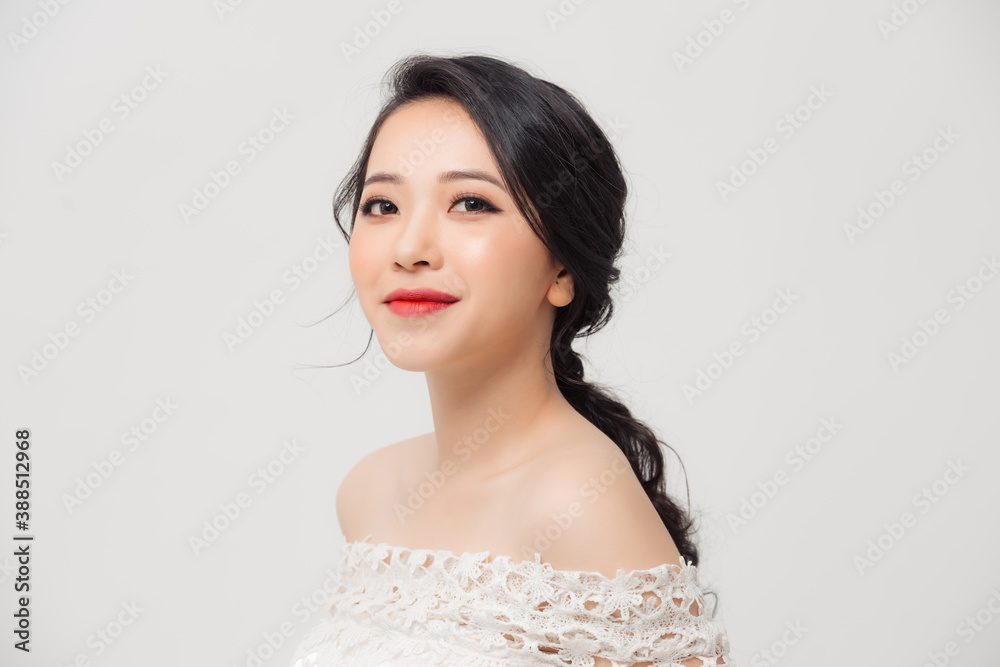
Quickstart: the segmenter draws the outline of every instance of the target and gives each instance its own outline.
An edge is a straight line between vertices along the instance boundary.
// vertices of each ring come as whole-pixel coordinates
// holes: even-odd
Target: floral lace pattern
[[[328,615],[304,637],[296,649],[291,667],[421,667],[433,665],[460,667],[554,666],[593,667],[597,656],[606,659],[614,667],[684,667],[680,662],[698,657],[703,665],[731,666],[728,637],[709,617],[692,613],[691,605],[696,602],[698,611],[705,609],[695,566],[685,561],[627,573],[621,568],[613,579],[596,572],[556,570],[536,553],[533,561],[515,562],[505,555],[489,559],[489,552],[459,554],[444,550],[415,549],[367,542],[347,542],[341,549],[338,568],[340,579],[332,592]]]

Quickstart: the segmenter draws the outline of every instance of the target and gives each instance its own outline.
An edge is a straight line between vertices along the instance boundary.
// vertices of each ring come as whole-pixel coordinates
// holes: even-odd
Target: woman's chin
[[[384,346],[380,344],[382,355],[394,366],[402,370],[413,372],[423,372],[440,366],[443,362],[440,344],[436,345],[434,350],[422,350],[417,347],[423,344],[411,338],[404,344],[397,342],[394,346],[390,341]]]

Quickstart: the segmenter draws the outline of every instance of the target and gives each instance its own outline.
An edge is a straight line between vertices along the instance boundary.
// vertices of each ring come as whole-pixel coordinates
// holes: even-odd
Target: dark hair
[[[348,244],[351,236],[340,219],[345,208],[351,210],[351,231],[357,214],[369,159],[376,136],[386,119],[402,105],[427,98],[448,98],[461,104],[483,133],[516,205],[536,235],[573,278],[574,296],[569,304],[558,309],[549,343],[556,384],[568,402],[621,448],[682,556],[697,566],[699,559],[691,517],[667,493],[661,441],[603,386],[585,381],[582,359],[572,348],[573,339],[599,331],[610,319],[613,309],[610,288],[621,276],[615,264],[624,242],[624,213],[627,189],[622,169],[608,137],[573,95],[559,86],[535,77],[509,62],[479,54],[450,57],[416,54],[399,60],[386,74],[390,93],[368,134],[362,152],[334,194],[334,217]]]

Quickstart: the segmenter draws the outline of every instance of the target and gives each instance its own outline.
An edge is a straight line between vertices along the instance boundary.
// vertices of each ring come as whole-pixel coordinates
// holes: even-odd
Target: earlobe
[[[564,269],[561,269],[559,274],[547,292],[547,298],[554,306],[559,307],[565,306],[572,301],[574,294],[574,288],[572,276]]]

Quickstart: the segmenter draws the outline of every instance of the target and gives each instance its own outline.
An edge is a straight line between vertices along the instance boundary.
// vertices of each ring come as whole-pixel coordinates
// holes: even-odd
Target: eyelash
[[[485,207],[483,211],[468,212],[467,215],[482,215],[486,213],[490,213],[501,212],[490,201],[481,196],[476,195],[472,193],[462,193],[452,200],[451,207],[464,200],[473,200],[481,202]],[[383,197],[377,195],[371,197],[364,202],[360,209],[361,213],[366,216],[371,216],[371,211],[374,204],[381,202],[393,203],[391,201]],[[373,217],[382,217],[380,216],[372,216]]]

